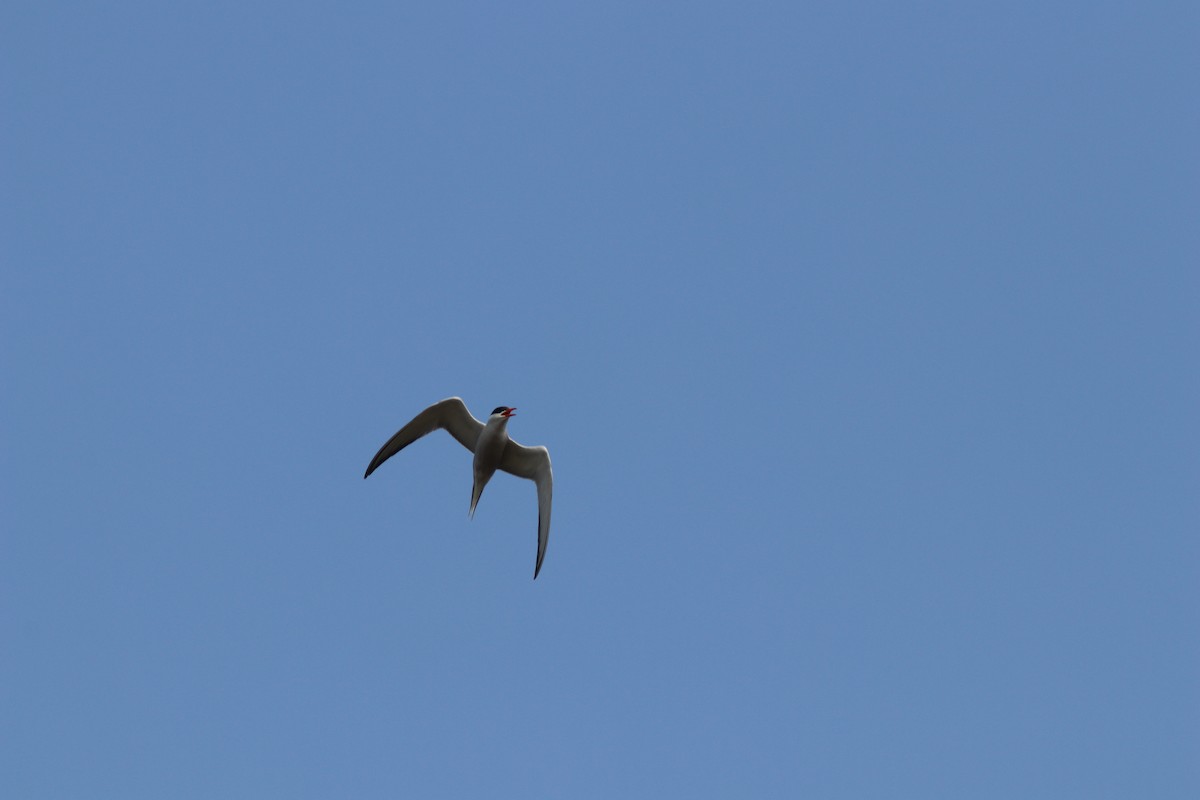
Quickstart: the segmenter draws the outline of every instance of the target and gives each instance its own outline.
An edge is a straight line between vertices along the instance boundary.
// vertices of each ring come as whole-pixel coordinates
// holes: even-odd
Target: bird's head
[[[501,420],[506,420],[515,414],[516,409],[514,408],[504,406],[500,406],[493,410],[491,417],[492,419]]]

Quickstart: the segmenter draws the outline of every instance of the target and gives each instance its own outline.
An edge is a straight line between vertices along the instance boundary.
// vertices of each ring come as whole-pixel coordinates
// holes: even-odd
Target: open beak
[[[516,410],[515,408],[510,408],[502,414],[507,418],[513,416]]]

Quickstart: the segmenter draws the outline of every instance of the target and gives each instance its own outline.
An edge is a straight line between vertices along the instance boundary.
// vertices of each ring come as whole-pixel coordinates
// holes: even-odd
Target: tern
[[[516,408],[500,406],[493,410],[485,424],[474,418],[461,398],[451,397],[429,406],[398,431],[380,448],[366,469],[364,479],[388,459],[416,440],[438,429],[443,429],[474,454],[473,469],[474,477],[469,514],[472,518],[484,488],[497,469],[536,482],[538,502],[538,541],[534,577],[535,581],[542,566],[549,535],[553,481],[550,457],[546,447],[526,447],[510,439],[507,432],[507,425]]]

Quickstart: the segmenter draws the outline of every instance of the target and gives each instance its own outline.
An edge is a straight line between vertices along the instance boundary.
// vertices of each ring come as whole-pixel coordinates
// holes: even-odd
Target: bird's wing
[[[534,481],[537,487],[538,505],[538,543],[534,577],[535,580],[542,566],[548,540],[550,525],[553,484],[553,475],[548,450],[544,447],[525,447],[510,439],[504,450],[499,468],[511,474]]]
[[[462,400],[456,396],[435,403],[421,412],[388,440],[375,455],[365,472],[364,478],[368,477],[379,465],[411,443],[439,428],[444,429],[472,453],[484,425],[473,417]]]

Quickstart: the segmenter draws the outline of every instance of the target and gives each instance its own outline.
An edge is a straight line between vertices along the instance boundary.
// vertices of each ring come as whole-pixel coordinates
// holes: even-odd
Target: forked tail
[[[476,480],[473,485],[472,494],[469,512],[469,518],[473,518],[477,504],[481,496],[483,489],[486,484],[486,480],[482,481]]]

